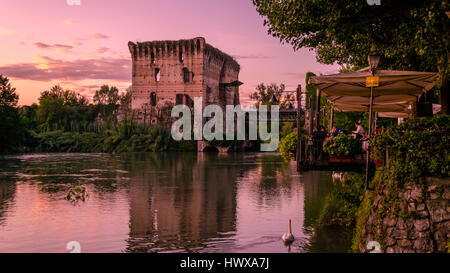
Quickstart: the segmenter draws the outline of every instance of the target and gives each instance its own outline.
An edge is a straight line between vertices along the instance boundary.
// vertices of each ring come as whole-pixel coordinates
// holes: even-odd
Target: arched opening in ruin
[[[184,60],[184,55],[182,50],[180,47],[179,56],[179,61],[182,63]]]
[[[154,93],[153,91],[150,95],[150,105],[152,106],[156,106],[157,102],[157,99],[155,91]]]
[[[155,81],[158,82],[160,81],[160,69],[159,68],[155,68]]]
[[[239,98],[239,94],[237,86],[235,89],[233,101],[233,105],[239,105],[240,103]]]
[[[219,149],[217,147],[211,146],[207,146],[203,149],[203,153],[204,152],[219,153]]]
[[[188,83],[189,81],[189,72],[188,68],[184,67],[182,70],[183,75],[183,79],[184,83]]]
[[[185,105],[189,106],[190,107],[194,107],[194,102],[190,97],[189,95],[185,95]]]
[[[151,64],[154,64],[155,62],[155,56],[153,50],[150,55],[151,55]]]
[[[221,70],[220,74],[219,83],[219,104],[223,106],[227,105],[226,104],[226,93],[227,89],[225,85],[224,86],[225,80],[225,71],[226,73],[225,67],[225,63],[224,63]]]
[[[176,94],[176,105],[180,105],[183,104],[183,98],[184,94]]]

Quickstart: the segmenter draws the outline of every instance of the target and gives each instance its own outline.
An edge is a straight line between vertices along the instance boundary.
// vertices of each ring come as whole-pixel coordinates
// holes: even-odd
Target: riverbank
[[[41,153],[49,153],[53,152],[66,153],[80,152],[85,153],[101,153],[144,152],[181,151],[197,151],[197,141],[174,141],[171,136],[169,130],[161,126],[156,126],[149,129],[142,128],[136,124],[129,122],[123,122],[118,125],[116,129],[105,130],[101,132],[75,132],[58,130],[41,132],[29,131],[24,145],[15,150],[16,152]]]

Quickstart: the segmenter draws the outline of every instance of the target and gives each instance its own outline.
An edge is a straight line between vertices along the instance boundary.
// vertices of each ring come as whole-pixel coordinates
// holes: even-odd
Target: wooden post
[[[298,85],[296,92],[297,98],[297,149],[296,153],[297,161],[296,160],[297,166],[297,171],[301,171],[301,164],[303,164],[303,158],[302,154],[303,146],[301,142],[301,133],[302,135],[301,128],[301,85]]]
[[[369,141],[372,133],[372,124],[373,98],[373,87],[371,87],[370,90],[370,95],[369,114],[369,124],[368,135],[368,139]],[[368,188],[368,178],[369,170],[370,152],[370,144],[369,144],[367,152],[366,163],[366,170],[365,185],[366,191]]]
[[[373,126],[375,132],[377,129],[378,116],[378,112],[375,112],[374,115],[374,121]]]
[[[320,100],[321,92],[318,88],[316,91],[316,98],[315,115],[315,127],[318,131],[318,129],[320,125]]]
[[[332,128],[333,128],[334,116],[334,107],[335,106],[331,105],[330,113],[329,122],[329,128],[328,132],[332,133],[331,132]]]
[[[309,107],[308,112],[309,110],[308,121],[309,119],[308,126],[308,135],[310,136],[312,134],[313,128],[313,123],[314,109],[311,95],[309,98]]]

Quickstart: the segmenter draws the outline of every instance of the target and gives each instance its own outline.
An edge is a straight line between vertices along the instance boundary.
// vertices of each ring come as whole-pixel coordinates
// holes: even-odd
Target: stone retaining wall
[[[360,252],[368,252],[367,247],[368,242],[373,241],[377,241],[381,244],[382,252],[392,253],[431,252],[447,252],[450,238],[450,209],[449,205],[450,195],[450,178],[426,178],[426,185],[416,186],[405,186],[404,190],[395,195],[398,199],[391,203],[392,207],[386,208],[386,199],[392,197],[387,190],[382,190],[375,198],[372,204],[372,208],[366,223],[361,230],[361,239],[359,245]]]

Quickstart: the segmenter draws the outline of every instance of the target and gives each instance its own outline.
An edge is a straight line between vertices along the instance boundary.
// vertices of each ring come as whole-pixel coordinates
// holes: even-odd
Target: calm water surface
[[[295,163],[283,163],[277,154],[206,154],[134,153],[117,155],[101,154],[35,154],[0,157],[0,252],[70,252],[65,248],[69,241],[80,241],[82,252],[346,252],[350,243],[350,234],[342,230],[315,230],[313,226],[324,203],[324,199],[332,187],[331,173],[315,171],[298,174],[295,170]],[[74,204],[64,199],[68,191],[75,183],[86,186],[89,195],[87,201]],[[296,240],[290,247],[284,246],[280,238],[287,230],[288,219],[292,219],[293,230]]]

